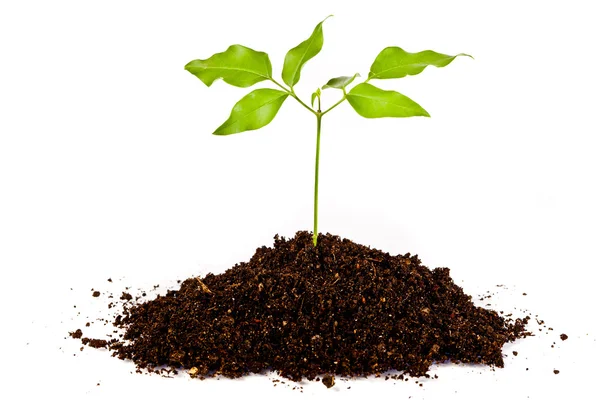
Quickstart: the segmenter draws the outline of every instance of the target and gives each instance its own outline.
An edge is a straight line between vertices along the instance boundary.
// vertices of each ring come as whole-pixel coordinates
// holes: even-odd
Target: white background
[[[296,91],[305,99],[331,77],[359,72],[365,76],[378,51],[395,44],[413,52],[428,49],[450,54],[467,52],[476,59],[460,58],[443,69],[429,68],[418,76],[374,83],[406,94],[427,109],[433,118],[363,120],[346,103],[324,118],[321,151],[320,229],[393,253],[418,253],[426,265],[450,267],[453,278],[473,295],[507,284],[496,300],[504,307],[531,310],[556,330],[553,339],[532,338],[510,347],[529,357],[507,357],[505,370],[444,366],[436,368],[440,379],[421,386],[363,379],[328,391],[320,384],[306,385],[304,396],[394,396],[398,398],[574,398],[593,390],[598,356],[596,272],[600,267],[599,110],[598,40],[600,32],[593,1],[301,1],[7,1],[0,4],[0,260],[2,271],[2,389],[2,398],[26,398],[53,393],[68,398],[138,396],[226,397],[234,393],[272,398],[297,394],[288,387],[275,388],[264,376],[241,380],[197,381],[130,375],[133,367],[94,350],[79,352],[77,342],[63,339],[67,331],[80,327],[76,313],[93,317],[90,288],[105,288],[108,276],[141,288],[209,271],[218,272],[250,257],[258,246],[270,245],[275,233],[292,237],[297,230],[311,230],[315,119],[290,98],[269,127],[223,138],[209,134],[228,117],[232,105],[249,91],[217,82],[209,89],[182,68],[191,59],[206,58],[236,42],[269,53],[278,78],[285,52],[305,40],[323,17],[336,14],[324,24],[325,43],[321,54],[306,64]],[[563,331],[571,337],[551,351],[549,345]],[[326,91],[324,102],[332,105],[339,93]]]

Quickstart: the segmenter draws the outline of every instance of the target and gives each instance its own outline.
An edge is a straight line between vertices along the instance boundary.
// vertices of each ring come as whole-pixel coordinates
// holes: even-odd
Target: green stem
[[[340,100],[329,108],[323,112],[322,112],[321,116],[322,116],[334,109],[336,107],[344,101],[346,100],[346,95],[344,90],[344,95],[341,100]]]
[[[316,115],[317,113],[310,107],[306,104],[297,96],[293,90],[293,88],[289,89],[285,87],[272,78],[269,79],[291,96],[297,101],[304,107],[312,113]]]
[[[302,101],[295,93],[292,88],[291,95],[292,97],[296,99],[299,103],[312,113],[316,115],[317,113],[309,106]]]
[[[316,248],[318,237],[318,193],[319,171],[320,142],[321,128],[321,122],[322,116],[321,112],[316,114],[317,120],[317,135],[316,148],[315,171],[315,178],[314,185],[315,183],[314,192],[314,219],[313,240],[313,244]]]
[[[321,99],[320,95],[318,96],[317,97],[318,105],[317,112],[320,113],[321,113]]]
[[[321,110],[321,100],[319,95],[318,98],[318,106],[316,111],[303,102],[295,93],[292,87],[287,88],[272,78],[270,78],[271,81],[291,96],[303,106],[316,116],[317,120],[317,137],[316,146],[315,169],[314,192],[314,216],[313,239],[313,244],[316,248],[318,240],[318,197],[319,175],[320,142],[322,117],[347,99],[347,94],[345,88],[343,89],[343,98],[323,112]]]

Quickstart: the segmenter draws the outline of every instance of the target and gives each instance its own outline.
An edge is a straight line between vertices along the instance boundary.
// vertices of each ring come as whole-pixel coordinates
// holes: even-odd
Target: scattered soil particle
[[[516,351],[514,351],[512,352],[514,356],[518,356],[518,352]]]
[[[94,291],[92,294],[93,297],[99,297],[101,293],[99,292],[101,291]]]
[[[109,343],[107,340],[99,339],[92,339],[85,337],[81,339],[83,344],[94,348],[104,348],[108,347]]]
[[[553,370],[554,374],[558,374],[561,372],[559,370],[555,369],[554,368],[554,372]]]
[[[563,333],[563,334],[560,335],[561,340],[563,340],[563,341],[568,339],[568,336],[567,335]]]
[[[330,375],[325,375],[322,380],[322,383],[328,388],[330,388],[334,386],[335,384],[335,380],[334,376]]]
[[[397,370],[414,377],[424,376],[434,362],[472,363],[503,367],[502,347],[506,343],[530,335],[525,329],[530,317],[514,320],[503,317],[494,311],[475,306],[470,296],[454,283],[447,268],[430,269],[422,265],[418,257],[409,253],[396,256],[328,234],[319,236],[318,246],[314,248],[310,232],[300,232],[290,239],[275,236],[274,247],[259,247],[249,261],[240,263],[220,274],[185,279],[178,290],[171,290],[153,300],[130,304],[114,319],[114,325],[126,331],[121,339],[84,339],[92,347],[109,347],[118,358],[133,360],[139,370],[155,371],[162,367],[191,370],[199,377],[221,375],[234,378],[271,369],[294,381],[325,375],[322,380],[326,386],[333,385],[333,376],[365,376]],[[132,296],[124,291],[121,300],[131,300]]]
[[[81,338],[83,334],[81,329],[77,329],[77,330],[73,332],[69,332],[69,334],[72,338],[76,339],[80,339]]]

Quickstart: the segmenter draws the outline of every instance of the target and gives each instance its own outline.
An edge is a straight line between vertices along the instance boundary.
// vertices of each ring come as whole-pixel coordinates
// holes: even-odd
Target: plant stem
[[[317,132],[316,151],[315,168],[314,207],[314,219],[313,240],[313,244],[316,248],[318,237],[318,193],[319,171],[320,142],[321,128],[321,124],[322,114],[318,111],[316,115],[317,119]]]
[[[319,113],[321,113],[321,99],[320,95],[318,96],[317,97],[318,106],[317,111]]]
[[[316,115],[317,113],[309,106],[302,101],[295,93],[292,88],[291,95],[291,96],[297,100],[300,104],[312,113]]]
[[[304,107],[316,116],[317,120],[317,137],[316,146],[315,169],[314,192],[314,216],[313,239],[313,244],[316,248],[318,240],[318,197],[319,175],[320,140],[321,130],[321,122],[323,116],[335,108],[347,99],[347,94],[345,88],[343,88],[343,96],[340,100],[323,112],[321,110],[321,99],[318,95],[318,106],[316,111],[303,102],[295,93],[292,87],[287,88],[272,78],[270,78],[271,81],[291,96]]]
[[[316,112],[310,107],[306,104],[297,96],[293,90],[293,88],[290,90],[285,87],[272,78],[270,78],[271,81],[282,89],[291,96],[297,101],[304,107],[312,113],[316,115]]]
[[[344,101],[346,100],[346,96],[344,92],[344,97],[336,103],[329,108],[323,112],[322,113],[321,115],[324,115],[332,110]]]

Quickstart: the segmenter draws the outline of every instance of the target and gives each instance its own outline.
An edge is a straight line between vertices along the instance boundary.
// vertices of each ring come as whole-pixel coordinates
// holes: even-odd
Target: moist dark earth
[[[430,269],[422,265],[417,256],[409,254],[395,256],[330,234],[319,235],[318,247],[313,246],[311,232],[298,232],[294,238],[288,239],[276,236],[272,247],[259,247],[249,261],[237,264],[221,274],[190,278],[182,282],[180,288],[150,301],[129,303],[114,321],[114,325],[123,329],[124,335],[119,339],[106,340],[83,338],[85,343],[94,347],[108,347],[117,358],[133,360],[140,370],[185,369],[194,377],[221,375],[234,378],[271,369],[294,381],[326,375],[363,376],[397,370],[414,377],[425,376],[432,364],[446,362],[484,364],[503,368],[502,348],[504,344],[529,335],[525,328],[529,318],[510,320],[494,311],[475,306],[471,297],[452,281],[447,268]],[[79,330],[72,338],[82,338]]]

